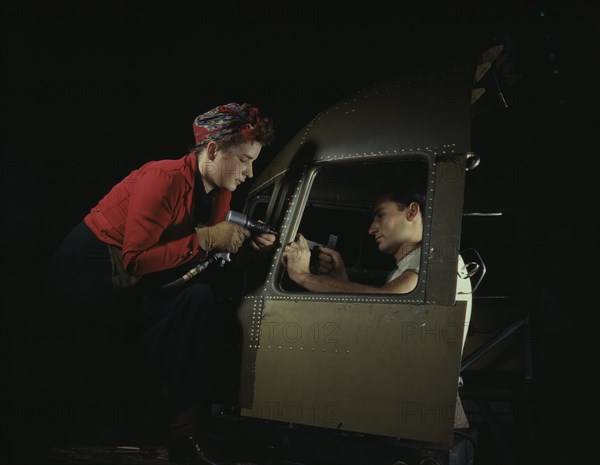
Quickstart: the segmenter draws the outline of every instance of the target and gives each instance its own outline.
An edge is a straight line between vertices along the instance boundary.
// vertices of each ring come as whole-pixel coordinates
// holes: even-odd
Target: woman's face
[[[255,141],[249,141],[243,143],[231,146],[226,149],[216,148],[212,154],[206,161],[206,165],[202,171],[204,182],[212,188],[216,187],[233,192],[242,183],[247,179],[253,177],[252,165],[260,153],[262,145]]]

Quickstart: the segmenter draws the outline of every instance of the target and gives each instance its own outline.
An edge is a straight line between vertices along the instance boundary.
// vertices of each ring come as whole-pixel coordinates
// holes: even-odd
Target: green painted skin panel
[[[464,302],[459,302],[454,306],[366,303],[320,302],[266,299],[262,314],[259,344],[256,354],[253,408],[241,410],[244,416],[380,435],[451,445],[465,311]]]

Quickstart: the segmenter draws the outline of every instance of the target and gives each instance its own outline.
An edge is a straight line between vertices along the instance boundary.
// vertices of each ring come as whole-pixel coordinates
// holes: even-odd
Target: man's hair
[[[419,203],[418,204],[422,213],[425,209],[426,199],[425,195],[408,188],[390,188],[382,191],[375,199],[378,200],[385,198],[401,205],[406,208],[413,202]]]

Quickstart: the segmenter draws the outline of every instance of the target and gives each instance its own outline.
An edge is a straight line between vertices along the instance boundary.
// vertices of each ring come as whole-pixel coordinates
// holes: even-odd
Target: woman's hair
[[[270,145],[274,138],[274,130],[272,120],[262,117],[258,108],[246,103],[241,104],[233,102],[212,109],[196,117],[193,124],[193,129],[196,142],[192,149],[197,154],[204,149],[209,142],[214,141],[223,149],[249,141],[256,141],[265,146]]]
[[[272,120],[268,118],[261,118],[259,122],[252,128],[252,134],[249,133],[249,128],[241,128],[239,132],[218,138],[206,138],[196,145],[190,148],[193,151],[198,154],[205,148],[208,143],[212,141],[216,142],[221,149],[226,149],[232,146],[251,141],[256,141],[265,146],[272,144],[274,137],[274,126]]]

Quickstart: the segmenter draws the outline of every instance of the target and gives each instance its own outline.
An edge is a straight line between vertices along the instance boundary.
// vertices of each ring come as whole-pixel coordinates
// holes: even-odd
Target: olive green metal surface
[[[354,303],[298,300],[266,300],[261,319],[259,342],[256,354],[253,407],[241,410],[244,416],[445,444],[451,445],[465,311],[464,302],[457,302],[456,306],[414,305],[381,303],[365,298],[363,302]]]

